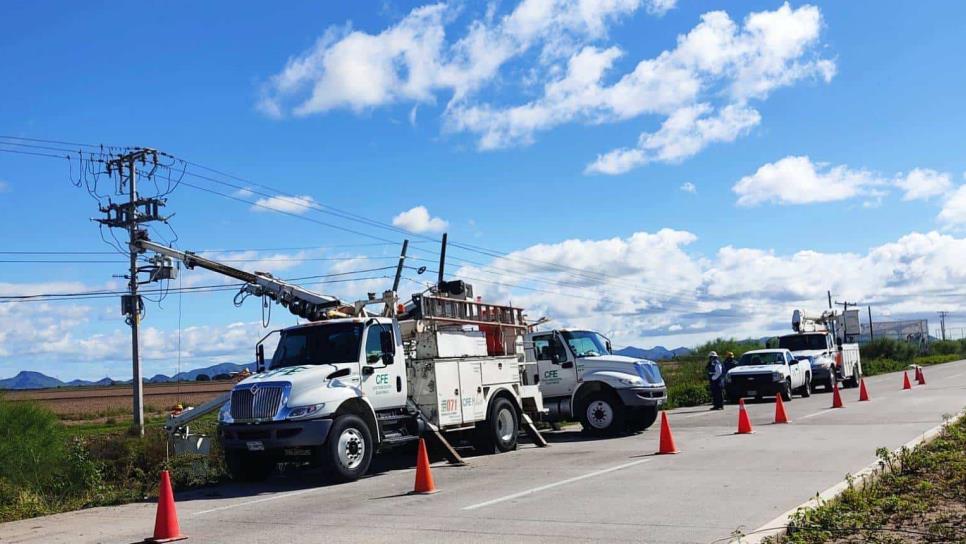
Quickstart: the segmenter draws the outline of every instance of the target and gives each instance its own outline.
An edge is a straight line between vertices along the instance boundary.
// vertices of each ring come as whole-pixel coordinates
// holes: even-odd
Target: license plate
[[[755,396],[757,395],[757,391],[755,390],[748,390],[747,393],[748,396]]]
[[[246,444],[248,451],[264,451],[264,446],[262,441],[248,441]]]

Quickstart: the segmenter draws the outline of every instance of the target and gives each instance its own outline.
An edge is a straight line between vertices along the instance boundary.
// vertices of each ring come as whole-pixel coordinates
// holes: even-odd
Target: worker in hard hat
[[[734,368],[737,364],[733,352],[727,351],[725,355],[724,361],[722,362],[723,368],[723,375],[726,376],[730,370]]]
[[[708,355],[707,371],[713,404],[711,410],[721,410],[724,408],[723,387],[724,375],[723,366],[716,352],[712,350]]]

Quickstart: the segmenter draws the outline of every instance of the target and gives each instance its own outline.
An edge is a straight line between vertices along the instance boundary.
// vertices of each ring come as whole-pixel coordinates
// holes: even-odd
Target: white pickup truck
[[[744,397],[757,398],[780,395],[784,401],[791,401],[793,392],[805,397],[811,396],[811,369],[807,362],[797,360],[788,349],[763,349],[746,352],[739,359],[736,366],[730,370],[725,377],[725,389],[729,401],[735,402]]]
[[[667,400],[667,390],[658,365],[651,361],[612,354],[610,340],[597,332],[586,330],[561,329],[528,333],[524,339],[526,361],[531,364],[526,367],[526,383],[539,385],[549,421],[557,421],[572,418],[579,419],[585,431],[593,435],[611,435],[623,432],[643,430],[654,423],[659,409]]]

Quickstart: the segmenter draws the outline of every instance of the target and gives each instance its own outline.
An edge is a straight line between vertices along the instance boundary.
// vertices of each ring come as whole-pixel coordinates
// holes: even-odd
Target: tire
[[[812,390],[812,379],[810,374],[806,374],[806,378],[805,383],[801,389],[801,396],[804,398],[810,397]]]
[[[642,407],[632,411],[627,425],[629,430],[633,432],[643,431],[653,425],[658,415],[658,411],[657,407]]]
[[[836,381],[834,369],[830,369],[829,375],[824,385],[825,392],[833,392]]]
[[[345,482],[354,481],[365,475],[371,462],[374,450],[374,445],[370,429],[363,419],[353,414],[345,414],[336,418],[330,429],[327,441],[320,450],[322,464],[329,472],[332,479],[338,482]]]
[[[726,400],[731,404],[738,404],[739,400],[741,397],[735,394],[730,393],[726,395]]]
[[[626,409],[616,396],[610,392],[605,391],[591,394],[582,404],[580,411],[581,422],[584,432],[594,436],[613,436],[625,429]]]
[[[492,402],[487,419],[477,424],[474,434],[473,445],[475,450],[479,453],[484,454],[501,453],[515,450],[517,446],[519,427],[519,417],[512,403],[504,397],[498,397]]]
[[[225,452],[226,465],[231,476],[234,480],[249,482],[258,482],[266,480],[273,472],[276,464],[266,453],[254,453],[243,450],[233,449]]]
[[[792,391],[790,379],[786,379],[779,393],[783,401],[788,402],[792,401]]]
[[[852,366],[852,371],[851,376],[845,383],[848,388],[854,388],[858,387],[859,383],[859,375],[858,370],[856,366]]]

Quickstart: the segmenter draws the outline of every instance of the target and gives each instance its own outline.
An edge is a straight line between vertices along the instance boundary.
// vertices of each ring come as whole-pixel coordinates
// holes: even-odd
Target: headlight
[[[223,423],[233,423],[233,419],[231,415],[231,405],[230,400],[223,405],[219,411],[218,420]]]
[[[641,386],[644,382],[640,378],[633,377],[629,378],[619,378],[619,382],[624,385],[633,386]]]
[[[782,373],[776,371],[772,373],[772,377],[773,381],[779,381],[783,380],[783,377]]]
[[[296,419],[308,417],[316,414],[325,407],[325,403],[320,403],[311,405],[292,408],[288,415],[288,419]]]

